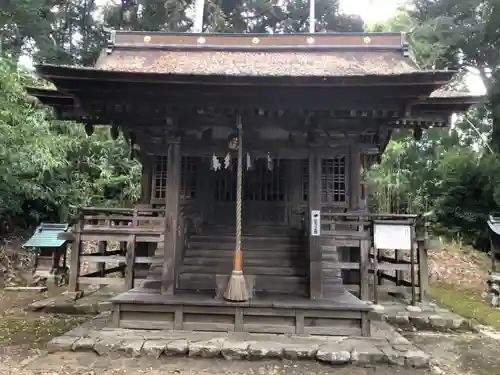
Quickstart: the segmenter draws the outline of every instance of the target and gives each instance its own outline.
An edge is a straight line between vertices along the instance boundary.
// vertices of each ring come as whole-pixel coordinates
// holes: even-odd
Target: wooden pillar
[[[79,290],[79,285],[78,281],[80,274],[80,259],[82,248],[81,233],[83,226],[83,215],[80,213],[78,220],[78,222],[74,224],[73,229],[74,239],[71,245],[70,264],[68,292],[75,292]]]
[[[181,166],[181,161],[180,142],[170,143],[168,147],[167,170],[167,186],[165,208],[165,220],[164,245],[164,259],[162,279],[162,294],[173,295],[175,287],[177,270],[176,256],[178,224],[180,205]]]
[[[321,299],[323,295],[322,260],[322,256],[320,236],[313,236],[311,232],[312,211],[321,211],[321,157],[311,149],[309,152],[309,190],[308,194],[309,236],[309,253],[310,271],[309,275],[310,283],[310,299]]]
[[[131,235],[127,242],[126,264],[125,287],[128,291],[129,290],[134,288],[134,279],[135,275],[134,273],[135,269],[136,247],[136,235]]]
[[[349,141],[349,208],[352,210],[358,210],[360,206],[361,192],[361,151],[360,144],[358,138],[352,137]]]
[[[426,229],[425,222],[424,218],[420,217],[416,219],[415,230],[415,235],[417,246],[417,253],[418,271],[419,273],[418,278],[420,290],[419,297],[420,301],[426,300],[427,296],[429,281],[428,258],[427,250],[425,245],[426,239]]]
[[[107,254],[107,241],[99,241],[98,246],[98,252],[100,256],[106,256]],[[97,262],[97,267],[100,273],[100,277],[105,277],[106,275],[106,263],[104,262],[99,262],[98,264]]]
[[[154,158],[148,155],[144,155],[141,159],[142,168],[141,183],[141,194],[140,198],[139,203],[144,204],[150,204],[151,200],[152,188],[153,168]]]

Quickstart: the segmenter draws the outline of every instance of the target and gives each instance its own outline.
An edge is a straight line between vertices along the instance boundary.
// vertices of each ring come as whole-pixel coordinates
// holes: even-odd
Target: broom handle
[[[242,124],[241,117],[239,114],[237,117],[238,141],[238,148],[237,171],[237,180],[236,203],[236,247],[234,257],[234,271],[242,271],[242,253],[241,249],[242,215],[242,194],[243,172],[242,157],[243,159],[242,128]]]

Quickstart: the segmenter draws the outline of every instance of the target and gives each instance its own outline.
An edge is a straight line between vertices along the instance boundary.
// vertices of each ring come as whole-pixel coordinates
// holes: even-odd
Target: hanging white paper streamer
[[[219,160],[215,154],[213,154],[212,159],[211,168],[214,172],[215,171],[221,170],[221,164]]]
[[[231,166],[231,157],[230,153],[227,153],[224,159],[224,165],[225,169],[229,169]]]
[[[273,161],[270,155],[270,153],[268,153],[267,158],[268,170],[271,171],[273,170]]]
[[[250,153],[246,153],[246,168],[247,170],[251,170],[253,167],[252,161]]]

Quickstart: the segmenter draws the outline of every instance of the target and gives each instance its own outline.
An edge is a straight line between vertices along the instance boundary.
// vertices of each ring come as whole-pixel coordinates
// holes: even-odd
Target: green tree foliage
[[[417,142],[407,133],[399,132],[393,137],[380,164],[368,172],[372,189],[372,203],[378,211],[397,211],[432,212],[433,229],[440,234],[461,239],[481,248],[488,248],[486,225],[487,215],[500,209],[500,162],[495,134],[498,130],[495,109],[500,101],[497,97],[496,67],[498,63],[498,49],[500,18],[494,16],[498,9],[496,2],[476,0],[415,0],[413,11],[401,10],[386,22],[368,26],[374,31],[407,31],[413,55],[421,67],[428,69],[457,69],[463,72],[474,70],[480,75],[489,91],[487,105],[475,107],[465,116],[460,117],[451,129],[430,129],[424,132],[423,138]]]
[[[233,0],[218,0],[205,3],[204,16],[204,32],[213,32],[247,33],[252,32],[262,33],[307,32],[309,27],[309,1],[301,0],[290,1],[266,0],[253,0],[249,1]],[[117,29],[122,23],[126,29],[156,31],[186,31],[192,27],[192,20],[188,17],[192,12],[194,0],[173,1],[157,0],[143,0],[140,5],[129,7],[124,13],[123,21],[121,15],[121,3],[109,3],[105,8],[105,18],[108,25]],[[359,16],[345,15],[340,13],[338,0],[317,0],[316,5],[316,28],[317,32],[330,31],[363,31],[363,22]]]
[[[24,84],[31,79],[6,58],[0,60],[0,153],[0,207],[15,215],[27,214],[36,219],[43,218],[55,219],[64,218],[76,206],[99,204],[106,205],[129,204],[138,198],[140,169],[139,163],[128,159],[128,148],[123,137],[116,141],[111,140],[108,127],[98,127],[94,136],[87,137],[82,126],[71,122],[50,121],[50,112],[29,100],[24,89]],[[103,195],[106,190],[109,196]]]

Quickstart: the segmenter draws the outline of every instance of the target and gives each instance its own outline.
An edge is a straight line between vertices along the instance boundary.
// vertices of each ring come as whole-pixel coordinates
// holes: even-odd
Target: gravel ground
[[[500,375],[500,341],[495,339],[476,334],[456,334],[418,333],[406,337],[418,347],[429,354],[439,362],[439,366],[445,375]]]
[[[182,358],[173,358],[160,361],[154,361],[146,359],[138,359],[100,357],[87,353],[73,353],[61,355],[50,355],[39,357],[24,357],[24,362],[20,362],[14,357],[10,357],[10,363],[3,361],[0,365],[0,371],[2,375],[13,374],[26,375],[30,374],[49,375],[138,375],[144,374],[153,375],[165,374],[206,375],[300,375],[304,374],[317,375],[427,375],[429,371],[386,367],[368,368],[360,368],[348,367],[335,369],[310,361],[299,362],[283,361],[250,362],[242,361],[209,360]]]
[[[262,375],[266,374],[279,375],[309,374],[314,375],[460,375],[500,375],[500,346],[497,340],[475,334],[452,335],[427,333],[416,333],[408,336],[409,340],[434,357],[435,366],[432,371],[383,366],[372,368],[360,368],[352,367],[334,368],[311,361],[257,361],[253,362],[243,361],[208,360],[184,358],[164,358],[156,361],[146,358],[100,357],[91,353],[62,353],[48,354],[39,349],[25,349],[21,347],[3,347],[0,356],[0,374],[25,375],[31,374],[46,375],[134,375],[149,374],[222,375]]]
[[[379,366],[372,368],[358,368],[352,367],[334,368],[311,361],[296,362],[288,361],[234,361],[181,358],[165,358],[156,361],[146,358],[139,359],[112,357],[100,357],[91,353],[63,353],[47,354],[44,350],[44,346],[51,338],[69,330],[89,318],[70,316],[41,314],[22,311],[22,306],[41,296],[35,295],[12,293],[0,293],[0,375],[26,375],[30,374],[47,375],[138,375],[175,374],[198,375],[282,375],[308,374],[316,375],[430,375],[431,371]],[[500,340],[475,334],[413,333],[406,336],[414,344],[434,358],[436,366],[432,375],[500,375]]]

